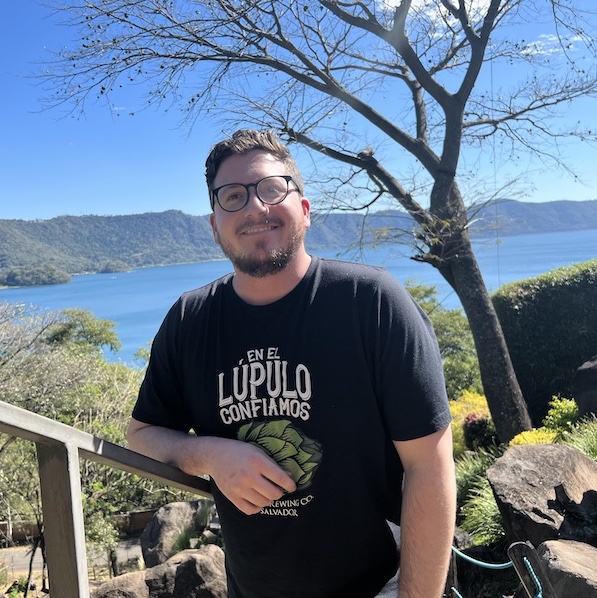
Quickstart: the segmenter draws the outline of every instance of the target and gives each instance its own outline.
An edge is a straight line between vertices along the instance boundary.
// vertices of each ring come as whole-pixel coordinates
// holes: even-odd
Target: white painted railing
[[[79,460],[83,458],[97,462],[187,491],[210,497],[208,480],[188,475],[177,469],[96,437],[90,434],[0,401],[0,431],[36,443],[41,491],[48,573],[51,594],[63,598],[89,598],[89,588],[82,506]]]

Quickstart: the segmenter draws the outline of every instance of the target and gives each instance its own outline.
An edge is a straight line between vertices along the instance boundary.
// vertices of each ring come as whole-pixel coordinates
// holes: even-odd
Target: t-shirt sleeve
[[[403,287],[387,272],[380,277],[378,302],[379,334],[379,356],[380,360],[379,379],[382,401],[382,410],[388,431],[392,439],[402,441],[426,436],[447,426],[451,420],[439,347],[431,323],[423,311]]]
[[[182,301],[178,300],[171,308],[160,327],[152,344],[150,358],[132,415],[136,419],[142,422],[189,432],[191,418],[183,404],[183,381],[179,351],[180,344],[181,322],[183,315]]]

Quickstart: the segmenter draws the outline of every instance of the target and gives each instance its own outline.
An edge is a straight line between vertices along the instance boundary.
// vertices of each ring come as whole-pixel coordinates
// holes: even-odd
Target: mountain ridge
[[[214,242],[208,216],[193,216],[174,209],[163,212],[110,216],[60,216],[46,220],[0,220],[0,279],[13,269],[52,266],[70,274],[107,271],[221,259],[223,255]],[[472,237],[501,236],[575,230],[597,229],[597,200],[534,203],[511,200],[501,200],[470,211],[471,225]],[[360,243],[412,241],[414,222],[406,213],[397,209],[363,215],[358,213],[342,213],[312,214],[312,227],[307,236],[307,245],[310,250],[345,249]]]

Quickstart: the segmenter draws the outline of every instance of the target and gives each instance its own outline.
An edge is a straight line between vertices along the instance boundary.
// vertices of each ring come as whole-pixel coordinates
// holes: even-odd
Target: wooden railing
[[[0,431],[36,443],[42,502],[48,573],[51,594],[63,598],[89,598],[89,587],[81,493],[79,459],[88,459],[183,490],[210,497],[208,480],[188,475],[177,469],[96,437],[90,434],[0,401]]]

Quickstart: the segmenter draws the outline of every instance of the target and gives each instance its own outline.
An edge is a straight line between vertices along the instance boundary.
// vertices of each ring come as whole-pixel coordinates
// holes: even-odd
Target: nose
[[[244,208],[244,211],[248,213],[252,212],[265,213],[269,212],[269,206],[266,204],[258,197],[255,184],[247,185],[248,198],[247,203]]]

